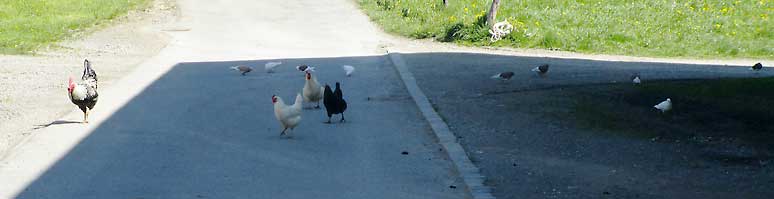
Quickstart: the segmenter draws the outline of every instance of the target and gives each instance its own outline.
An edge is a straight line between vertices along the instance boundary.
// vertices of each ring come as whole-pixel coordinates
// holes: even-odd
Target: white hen
[[[667,98],[666,100],[654,106],[654,108],[655,108],[661,111],[662,113],[668,111],[672,109],[672,103],[670,98]]]
[[[279,65],[283,63],[281,62],[269,62],[265,64],[265,71],[268,73],[273,73],[274,71],[273,69]]]
[[[346,75],[347,76],[349,77],[354,72],[355,68],[353,66],[349,65],[342,65],[342,69],[345,71]]]
[[[303,97],[305,102],[315,102],[317,103],[315,107],[316,108],[320,108],[319,103],[323,97],[323,89],[320,85],[316,79],[311,73],[307,71],[306,73],[306,77],[305,78],[306,82],[303,88]]]
[[[294,104],[290,106],[286,105],[282,99],[277,95],[272,96],[272,102],[274,106],[274,112],[276,117],[280,124],[283,129],[281,132],[280,136],[285,135],[287,130],[289,129],[293,130],[297,126],[301,120],[301,110],[302,98],[301,94],[297,94]]]

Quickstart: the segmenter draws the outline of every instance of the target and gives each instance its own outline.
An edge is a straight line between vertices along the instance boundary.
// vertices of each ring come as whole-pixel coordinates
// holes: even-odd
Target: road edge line
[[[397,71],[403,83],[427,122],[429,123],[435,136],[453,163],[472,197],[476,199],[492,199],[496,198],[491,193],[491,189],[483,184],[485,177],[481,175],[478,167],[474,165],[462,146],[458,143],[455,135],[449,130],[448,126],[432,106],[427,97],[419,87],[413,75],[409,70],[400,53],[388,52],[387,55],[390,61]]]

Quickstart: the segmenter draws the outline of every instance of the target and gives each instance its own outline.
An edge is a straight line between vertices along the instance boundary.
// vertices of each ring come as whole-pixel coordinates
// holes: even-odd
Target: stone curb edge
[[[492,199],[496,198],[491,193],[491,189],[483,184],[485,178],[480,173],[479,169],[473,164],[465,151],[457,141],[456,137],[449,129],[447,125],[431,105],[427,97],[419,87],[413,75],[409,70],[400,53],[388,52],[388,57],[398,72],[406,88],[426,120],[430,125],[436,137],[453,163],[464,182],[470,194],[476,199]]]

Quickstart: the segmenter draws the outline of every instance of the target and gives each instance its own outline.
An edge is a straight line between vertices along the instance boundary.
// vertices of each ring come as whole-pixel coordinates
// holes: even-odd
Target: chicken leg
[[[89,123],[88,121],[89,109],[86,109],[86,111],[84,111],[84,123]]]
[[[340,121],[341,123],[346,122],[344,117],[344,113],[342,111],[341,116],[341,120]]]

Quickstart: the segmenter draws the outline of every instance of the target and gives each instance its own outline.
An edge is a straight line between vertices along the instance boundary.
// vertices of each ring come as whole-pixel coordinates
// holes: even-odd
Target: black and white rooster
[[[98,99],[97,86],[97,77],[96,72],[92,69],[89,61],[85,59],[84,62],[84,68],[82,78],[82,82],[77,83],[73,82],[72,76],[69,78],[68,89],[68,94],[72,102],[80,108],[84,113],[84,123],[88,123],[88,118],[89,112],[95,105]]]

